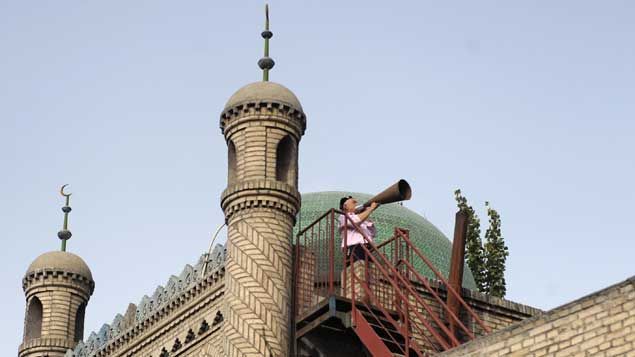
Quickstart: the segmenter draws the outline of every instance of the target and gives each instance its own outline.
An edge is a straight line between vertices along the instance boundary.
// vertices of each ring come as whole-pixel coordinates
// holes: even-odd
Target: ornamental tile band
[[[80,341],[74,350],[68,350],[65,357],[85,357],[94,356],[103,348],[130,330],[138,326],[185,293],[198,283],[219,272],[224,267],[226,252],[225,246],[217,244],[208,258],[208,268],[204,277],[201,273],[208,254],[203,254],[194,266],[187,264],[177,278],[173,274],[164,286],[158,286],[151,297],[144,295],[138,305],[130,304],[124,315],[117,314],[111,324],[103,324],[97,333],[92,332],[84,342]]]

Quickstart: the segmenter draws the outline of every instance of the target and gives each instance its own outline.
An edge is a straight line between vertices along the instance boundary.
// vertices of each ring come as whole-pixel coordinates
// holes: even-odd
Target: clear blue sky
[[[509,299],[546,309],[551,308],[633,275],[635,179],[635,3],[631,1],[432,2],[271,1],[273,80],[290,87],[302,101],[309,123],[300,148],[300,191],[343,190],[375,192],[398,178],[408,178],[415,194],[407,206],[424,215],[450,236],[455,208],[452,192],[459,186],[484,217],[483,201],[489,200],[502,216],[503,232],[510,251],[507,275]],[[0,183],[3,188],[0,221],[3,228],[0,279],[3,283],[0,355],[15,355],[22,336],[24,305],[21,279],[29,263],[42,252],[58,249],[56,233],[62,224],[60,185],[69,182],[72,198],[70,250],[82,256],[92,269],[97,287],[87,309],[87,334],[163,283],[206,250],[211,232],[223,220],[218,198],[226,183],[226,147],[217,124],[225,101],[238,88],[261,77],[256,61],[262,56],[263,1],[101,1],[0,1]]]

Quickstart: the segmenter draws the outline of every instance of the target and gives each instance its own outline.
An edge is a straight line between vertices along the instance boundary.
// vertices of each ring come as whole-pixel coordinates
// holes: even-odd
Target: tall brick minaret
[[[57,236],[62,240],[61,250],[45,253],[36,258],[29,267],[23,279],[23,287],[26,299],[26,305],[23,343],[19,346],[18,357],[64,357],[68,349],[73,349],[83,338],[85,309],[95,286],[90,269],[80,257],[66,251],[66,241],[71,237],[71,233],[68,229],[68,215],[71,210],[69,203],[70,194],[65,194],[62,186],[61,194],[66,197],[66,204],[62,208],[64,215],[64,226]]]
[[[228,101],[221,115],[220,126],[228,146],[228,185],[222,194],[221,203],[228,227],[227,259],[225,264],[226,274],[226,318],[224,328],[225,341],[224,347],[226,356],[266,356],[283,357],[289,355],[290,333],[290,314],[292,291],[292,230],[300,204],[300,195],[297,188],[298,178],[298,146],[306,126],[306,119],[299,101],[293,93],[282,85],[268,81],[268,75],[275,62],[268,56],[269,39],[273,36],[269,30],[267,13],[267,26],[262,35],[265,39],[265,56],[258,63],[263,72],[263,81],[250,84],[237,91]]]

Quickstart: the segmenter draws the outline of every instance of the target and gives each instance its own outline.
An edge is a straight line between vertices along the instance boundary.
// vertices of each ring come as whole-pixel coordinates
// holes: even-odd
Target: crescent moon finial
[[[71,193],[65,193],[64,190],[66,186],[67,188],[68,184],[65,184],[61,186],[60,190],[60,194],[65,197],[69,197],[73,194]]]
[[[71,208],[69,203],[70,201],[70,197],[72,193],[65,193],[64,190],[69,184],[63,184],[60,189],[60,193],[65,199],[65,205],[61,208],[64,213],[64,218],[62,230],[58,232],[58,237],[61,241],[61,251],[66,251],[66,244],[67,240],[71,238],[72,234],[68,229],[68,216],[72,209]]]

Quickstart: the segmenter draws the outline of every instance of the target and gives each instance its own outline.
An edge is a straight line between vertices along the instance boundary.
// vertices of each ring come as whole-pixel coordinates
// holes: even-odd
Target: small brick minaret
[[[265,39],[265,56],[258,63],[263,71],[263,81],[250,84],[237,91],[228,101],[221,115],[220,126],[228,146],[228,185],[222,195],[221,204],[228,226],[227,260],[225,264],[226,274],[226,314],[224,332],[226,356],[289,356],[290,332],[290,314],[292,291],[292,231],[297,213],[300,208],[300,195],[297,188],[298,180],[298,146],[306,126],[306,119],[299,101],[293,93],[282,85],[268,81],[268,73],[275,63],[268,56],[268,43],[272,35],[268,27],[268,14],[267,25],[262,35]]]
[[[62,250],[50,252],[41,255],[31,263],[23,279],[23,288],[26,298],[26,305],[23,343],[19,347],[19,357],[63,357],[68,349],[74,348],[83,337],[85,308],[94,289],[94,283],[90,269],[80,257],[66,251],[66,241],[72,236],[67,226],[69,213],[71,209],[69,205],[70,194],[65,194],[62,187],[61,193],[66,197],[66,204],[62,209],[65,215],[63,228],[57,235],[62,241]]]

